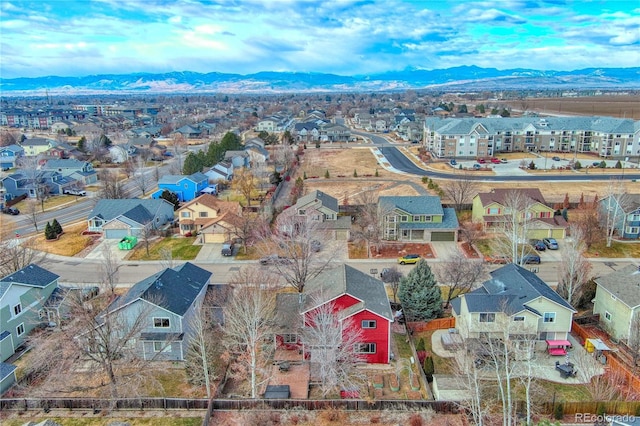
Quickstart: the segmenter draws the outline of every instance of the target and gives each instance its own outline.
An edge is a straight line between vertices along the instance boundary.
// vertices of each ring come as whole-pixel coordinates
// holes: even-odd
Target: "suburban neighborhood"
[[[0,375],[3,412],[31,412],[30,403],[56,410],[78,408],[114,413],[127,409],[161,410],[171,418],[170,403],[216,425],[216,412],[250,411],[258,400],[266,407],[358,411],[375,424],[375,411],[414,409],[450,423],[412,423],[407,416],[397,424],[566,424],[578,413],[637,414],[640,410],[640,238],[640,120],[607,116],[553,117],[518,111],[517,100],[472,100],[450,93],[389,101],[371,96],[365,106],[344,95],[339,102],[320,95],[293,95],[289,106],[250,96],[232,104],[216,98],[151,104],[136,98],[116,104],[67,101],[60,107],[42,106],[37,112],[20,100],[1,110],[0,189],[2,212]],[[281,416],[281,424],[296,424],[290,411]]]

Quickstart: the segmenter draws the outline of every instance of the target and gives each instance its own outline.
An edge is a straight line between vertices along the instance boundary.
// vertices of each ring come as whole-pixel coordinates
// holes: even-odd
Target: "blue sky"
[[[500,68],[530,68],[544,70],[570,70],[591,67],[640,67],[640,0],[488,0],[484,1],[442,0],[353,0],[298,1],[294,0],[233,1],[159,0],[77,0],[0,0],[0,77],[75,76],[112,73],[188,71],[248,74],[261,71],[323,72],[344,75],[362,75],[412,67],[434,69],[465,65]]]

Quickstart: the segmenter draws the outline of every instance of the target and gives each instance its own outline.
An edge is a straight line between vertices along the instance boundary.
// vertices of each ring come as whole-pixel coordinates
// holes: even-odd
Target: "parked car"
[[[478,170],[479,170],[483,167],[479,164],[474,164],[473,167],[473,169]]]
[[[279,256],[280,255],[270,255],[268,256],[262,257],[259,261],[261,265],[265,265],[282,264],[286,263],[290,261],[288,258]]]
[[[543,241],[539,240],[534,240],[531,244],[534,248],[535,250],[540,251],[544,251],[546,250],[546,246]]]
[[[508,163],[508,159],[506,158],[501,158],[500,160],[500,164],[501,163],[503,164]]]
[[[539,255],[535,254],[525,254],[520,260],[519,264],[539,264],[541,263],[541,259]]]
[[[221,254],[224,256],[233,256],[235,247],[233,242],[228,241],[228,242],[223,243]]]
[[[487,255],[484,257],[484,261],[488,263],[495,264],[507,264],[511,262],[511,260],[508,256],[500,255]]]
[[[486,163],[486,160],[483,158],[479,158],[477,161],[479,162],[477,163],[484,164]]]
[[[560,247],[559,246],[557,242],[554,238],[546,238],[542,240],[544,241],[543,242],[548,249],[552,250],[556,250]]]
[[[496,164],[500,164],[501,162],[501,160],[495,157],[491,158],[491,163]]]
[[[556,156],[555,156],[551,158],[553,159],[551,160],[556,161],[561,161],[560,157]]]
[[[66,189],[62,192],[65,194],[80,196],[86,196],[86,191],[82,190],[74,189]]]
[[[20,213],[20,212],[17,208],[13,207],[6,207],[2,209],[2,213],[6,214],[15,215],[19,215]]]
[[[407,264],[413,264],[417,263],[420,258],[420,255],[416,254],[408,254],[398,258],[398,263],[402,265]]]
[[[450,163],[451,166],[455,166],[457,165],[457,161],[455,159],[451,159],[449,163]]]

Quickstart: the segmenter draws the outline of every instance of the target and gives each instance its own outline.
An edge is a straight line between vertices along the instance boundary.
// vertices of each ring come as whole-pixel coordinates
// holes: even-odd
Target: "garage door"
[[[565,238],[566,237],[565,232],[565,230],[561,229],[554,229],[551,234],[553,238],[560,240]]]
[[[109,229],[105,231],[105,238],[110,239],[120,239],[125,237],[129,235],[129,231],[126,229]]]
[[[455,232],[431,232],[431,241],[455,241]]]
[[[529,230],[527,231],[527,235],[528,239],[540,239],[547,238],[549,235],[549,230],[547,229],[537,229],[533,230]]]

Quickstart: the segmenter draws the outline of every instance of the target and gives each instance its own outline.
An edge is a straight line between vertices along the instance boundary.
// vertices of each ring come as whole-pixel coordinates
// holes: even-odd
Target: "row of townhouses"
[[[494,156],[501,152],[524,152],[528,151],[582,153],[596,153],[600,156],[618,158],[640,155],[640,121],[607,117],[559,117],[479,118],[450,118],[446,119],[430,117],[424,121],[424,143],[429,151],[439,158],[481,158]]]

